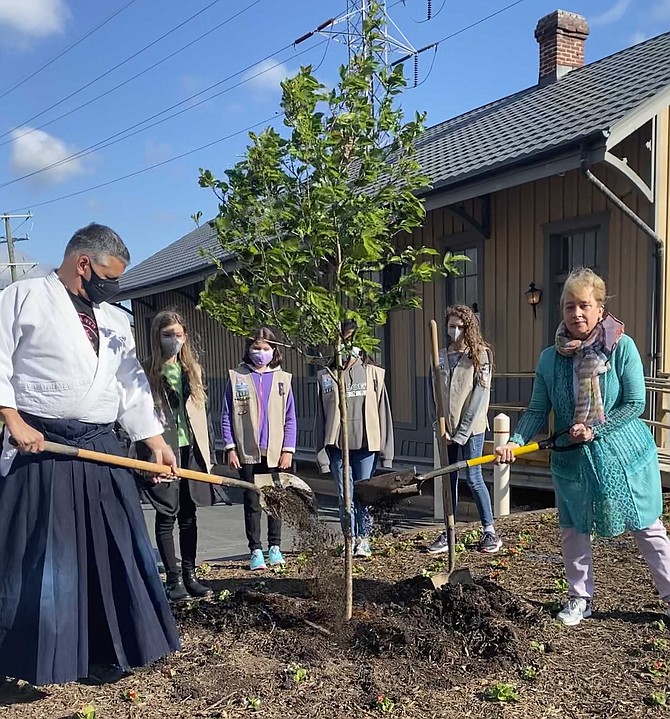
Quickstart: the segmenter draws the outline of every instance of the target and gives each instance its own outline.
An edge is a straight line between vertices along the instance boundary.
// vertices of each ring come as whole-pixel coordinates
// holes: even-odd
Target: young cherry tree
[[[349,442],[342,356],[350,349],[354,338],[345,339],[340,331],[343,320],[354,319],[357,325],[355,344],[371,353],[378,347],[375,328],[385,324],[390,310],[420,307],[421,300],[416,288],[439,273],[455,273],[460,256],[438,257],[435,249],[410,245],[411,231],[422,223],[426,211],[416,192],[429,184],[416,158],[416,144],[424,125],[424,114],[417,114],[407,122],[396,101],[405,84],[401,65],[390,70],[382,64],[382,21],[378,6],[372,6],[364,30],[366,50],[340,69],[338,86],[329,90],[316,79],[311,67],[303,67],[296,76],[283,82],[282,108],[287,131],[282,134],[271,128],[250,136],[251,142],[242,161],[225,172],[225,179],[218,179],[208,170],[200,170],[200,186],[213,189],[219,199],[219,213],[212,222],[224,252],[235,259],[234,269],[225,271],[223,262],[201,296],[201,307],[230,331],[247,337],[259,325],[276,328],[286,344],[316,362],[315,347],[321,347],[320,362],[335,359],[334,375],[338,388],[344,478],[349,476]],[[345,532],[345,617],[352,617],[352,539],[349,528]],[[344,482],[344,501],[349,525],[351,506],[349,482]]]

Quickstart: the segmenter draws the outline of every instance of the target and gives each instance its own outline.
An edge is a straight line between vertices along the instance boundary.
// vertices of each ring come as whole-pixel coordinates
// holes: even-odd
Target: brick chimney
[[[578,14],[557,10],[541,19],[538,23],[535,32],[535,37],[540,46],[539,84],[542,85],[558,80],[572,70],[584,66],[584,50],[586,38],[589,34],[589,27],[585,18]]]

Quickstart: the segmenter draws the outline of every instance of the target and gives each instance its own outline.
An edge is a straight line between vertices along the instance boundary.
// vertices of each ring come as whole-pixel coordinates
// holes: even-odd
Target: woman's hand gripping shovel
[[[295,475],[284,472],[275,472],[256,475],[253,484],[242,480],[180,468],[176,471],[176,477],[258,492],[261,507],[267,512],[274,513],[281,509],[281,491],[288,491],[300,498],[311,513],[316,513],[316,503],[314,495],[309,485]],[[139,460],[122,456],[113,455],[47,441],[44,444],[44,452],[130,469],[154,475],[175,476],[169,466]]]

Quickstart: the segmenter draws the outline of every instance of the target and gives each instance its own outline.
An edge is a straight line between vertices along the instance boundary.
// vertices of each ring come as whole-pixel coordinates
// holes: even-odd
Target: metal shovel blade
[[[363,505],[371,506],[391,497],[408,497],[420,495],[420,490],[416,471],[410,470],[402,472],[389,472],[364,480],[354,483],[354,491],[356,499]]]
[[[316,515],[318,512],[318,508],[313,490],[306,482],[295,475],[285,472],[272,472],[274,473],[259,474],[254,476],[254,485],[261,490],[268,488],[284,491],[288,491],[300,497],[311,514]],[[263,490],[259,494],[259,500],[262,508],[268,510],[267,503]]]
[[[451,574],[446,572],[435,574],[430,577],[434,590],[439,590],[446,584],[457,585],[461,585],[465,584],[470,585],[474,585],[474,580],[468,568],[454,570]]]

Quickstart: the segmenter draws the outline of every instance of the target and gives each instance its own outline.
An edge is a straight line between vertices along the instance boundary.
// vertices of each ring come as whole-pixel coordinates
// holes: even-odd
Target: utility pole
[[[12,235],[11,220],[14,219],[28,219],[32,218],[32,213],[27,214],[13,215],[6,214],[2,215],[5,229],[5,241],[7,244],[8,264],[10,269],[11,277],[11,281],[14,282],[17,280],[17,264],[15,258],[14,244],[15,240]],[[21,240],[27,240],[27,236],[26,238],[18,238]]]

